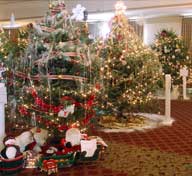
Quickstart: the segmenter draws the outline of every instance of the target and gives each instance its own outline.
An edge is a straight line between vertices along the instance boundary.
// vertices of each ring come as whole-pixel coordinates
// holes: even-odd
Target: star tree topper
[[[118,15],[125,14],[126,8],[126,7],[123,1],[117,1],[117,3],[115,5],[116,15]]]
[[[74,8],[72,10],[73,16],[72,14],[71,19],[75,19],[77,21],[82,21],[84,18],[84,11],[87,9],[79,4],[76,4],[78,5]]]

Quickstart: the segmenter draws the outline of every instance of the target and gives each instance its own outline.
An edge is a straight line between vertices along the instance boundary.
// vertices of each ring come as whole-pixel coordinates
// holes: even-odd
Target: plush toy
[[[3,142],[5,146],[3,150],[1,152],[1,156],[5,159],[13,159],[23,154],[20,151],[20,150],[19,146],[16,145],[16,141],[14,137],[10,136],[8,136],[4,138]]]
[[[57,152],[57,155],[61,155],[65,154],[63,155],[76,152],[80,152],[80,145],[72,145],[71,142],[67,141],[65,140],[67,139],[62,139],[61,142],[62,149],[61,152]]]
[[[48,131],[44,129],[35,127],[36,128],[31,129],[32,135],[33,133],[34,142],[31,144],[33,144],[33,148],[30,149],[34,151],[37,153],[43,152],[42,151],[41,147],[45,144],[47,139],[48,139]]]
[[[32,132],[30,131],[26,131],[22,133],[14,139],[16,140],[15,144],[18,146],[19,146],[21,152],[24,152],[25,151],[25,147],[34,141]]]
[[[80,145],[81,135],[81,133],[79,129],[75,128],[71,128],[67,130],[66,133],[66,137],[65,138],[66,142],[70,142],[72,146],[79,145]]]

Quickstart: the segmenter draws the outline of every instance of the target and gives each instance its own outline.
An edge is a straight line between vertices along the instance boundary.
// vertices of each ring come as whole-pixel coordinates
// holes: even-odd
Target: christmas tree
[[[21,27],[14,31],[16,38],[13,36],[14,37],[13,39],[11,35],[12,31],[10,29],[10,31],[8,30],[0,29],[0,62],[3,64],[8,64],[12,63],[9,61],[12,60],[18,59],[18,58],[24,51],[27,45],[28,32],[28,28],[27,26],[23,26]],[[8,65],[6,66],[10,66],[12,65]]]
[[[33,25],[29,25],[30,31],[28,42],[28,46],[25,50],[24,54],[18,59],[12,60],[14,68],[12,75],[13,85],[8,89],[12,89],[10,99],[10,104],[7,117],[10,119],[14,119],[14,124],[16,128],[27,128],[33,126],[45,128],[49,129],[50,134],[54,134],[58,132],[65,132],[68,128],[80,126],[81,129],[87,127],[93,119],[95,112],[93,108],[95,96],[98,91],[96,84],[96,80],[98,72],[97,64],[90,52],[91,41],[88,37],[88,33],[87,24],[84,22],[78,22],[69,15],[65,9],[65,4],[59,1],[55,3],[50,3],[50,10],[45,16],[43,20],[38,23]]]
[[[184,42],[181,37],[178,36],[175,32],[171,30],[166,30],[164,29],[156,35],[156,40],[153,46],[151,47],[158,53],[159,57],[159,61],[161,62],[163,71],[166,74],[171,74],[172,78],[172,81],[174,85],[178,85],[182,83],[182,79],[180,76],[180,69],[186,66],[189,68],[191,67],[191,60],[188,54],[188,52],[187,48],[184,43]]]
[[[121,1],[116,4],[116,14],[111,21],[111,31],[108,37],[104,43],[100,42],[97,48],[98,56],[103,58],[103,66],[100,70],[102,77],[101,82],[103,82],[104,89],[103,91],[104,97],[102,101],[102,105],[105,110],[108,110],[108,114],[112,114],[116,116],[122,117],[124,113],[131,113],[140,111],[149,110],[148,111],[156,109],[153,101],[154,99],[154,93],[157,87],[157,83],[161,77],[161,66],[155,53],[150,49],[144,46],[142,42],[136,34],[133,29],[128,23],[128,20],[124,13],[125,8]],[[149,109],[150,105],[151,103],[151,109]]]

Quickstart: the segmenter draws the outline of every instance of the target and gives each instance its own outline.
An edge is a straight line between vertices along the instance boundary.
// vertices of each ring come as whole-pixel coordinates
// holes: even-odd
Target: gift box
[[[38,162],[37,165],[38,167],[42,169],[43,167],[43,165],[44,161],[52,159],[57,161],[57,164],[58,168],[63,168],[72,166],[75,162],[75,153],[68,153],[70,154],[61,155],[45,156],[41,156],[41,157]]]
[[[37,168],[37,164],[41,156],[41,154],[39,154],[33,151],[27,151],[25,154],[25,159],[26,157],[25,162],[25,168]]]

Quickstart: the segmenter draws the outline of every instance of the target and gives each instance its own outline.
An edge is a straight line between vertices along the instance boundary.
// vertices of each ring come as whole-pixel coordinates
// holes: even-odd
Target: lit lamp
[[[17,42],[18,40],[18,30],[21,26],[20,24],[16,24],[15,21],[15,17],[13,13],[10,18],[10,24],[3,26],[4,31],[8,33],[9,39],[13,42]]]

